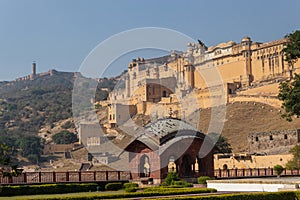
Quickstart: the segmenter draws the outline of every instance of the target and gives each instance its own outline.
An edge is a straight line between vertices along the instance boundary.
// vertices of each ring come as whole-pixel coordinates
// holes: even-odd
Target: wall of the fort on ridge
[[[239,168],[237,169],[260,168],[272,168],[277,164],[281,165],[285,167],[288,161],[292,159],[293,156],[290,154],[268,155],[257,155],[237,154],[229,155],[219,154],[215,154],[214,157],[214,169],[232,169]]]
[[[249,149],[249,153],[258,153],[277,154],[288,153],[289,150],[300,142],[300,130],[299,130],[293,129],[295,130],[277,130],[268,132],[250,133],[249,133],[247,138],[248,140]]]
[[[237,102],[257,102],[269,105],[279,109],[281,108],[282,103],[278,98],[274,97],[258,96],[260,95],[255,96],[249,95],[230,95],[228,98],[228,103]]]

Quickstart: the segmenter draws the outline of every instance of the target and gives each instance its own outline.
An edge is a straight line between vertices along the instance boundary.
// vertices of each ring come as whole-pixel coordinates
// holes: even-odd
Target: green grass
[[[69,193],[67,194],[56,194],[36,195],[18,196],[8,197],[4,197],[0,198],[1,199],[16,199],[20,200],[20,199],[24,200],[33,199],[114,199],[119,198],[119,199],[135,197],[160,196],[176,194],[203,193],[215,192],[216,191],[211,189],[195,188],[180,188],[176,189],[172,188],[156,188],[146,192],[139,192],[127,193],[123,190],[116,191],[94,192]]]

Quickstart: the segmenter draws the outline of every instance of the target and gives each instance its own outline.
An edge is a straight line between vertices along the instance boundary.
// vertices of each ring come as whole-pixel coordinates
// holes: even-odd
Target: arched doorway
[[[151,169],[149,157],[147,155],[143,155],[142,157],[141,155],[139,169],[140,169],[139,171],[140,177],[149,177],[150,175],[150,169]]]
[[[186,156],[185,154],[182,158],[182,161],[180,167],[180,175],[183,177],[191,177],[193,175],[192,164],[192,160],[190,156],[186,154]]]
[[[176,172],[177,171],[176,167],[175,158],[174,156],[170,156],[169,158],[168,165],[168,172]]]

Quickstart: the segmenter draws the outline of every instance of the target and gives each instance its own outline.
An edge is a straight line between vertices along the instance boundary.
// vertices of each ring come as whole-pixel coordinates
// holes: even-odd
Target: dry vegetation
[[[233,152],[248,152],[247,141],[247,134],[250,132],[263,132],[273,130],[291,129],[295,129],[300,127],[300,118],[294,118],[292,122],[287,122],[285,119],[281,118],[282,110],[265,104],[254,102],[236,102],[227,104],[226,109],[226,118],[223,129],[222,134],[227,139],[233,148]],[[205,109],[200,111],[200,127],[206,134],[207,129],[211,116],[211,109]]]

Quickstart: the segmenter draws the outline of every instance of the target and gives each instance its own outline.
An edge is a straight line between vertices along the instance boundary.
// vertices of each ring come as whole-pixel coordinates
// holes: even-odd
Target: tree
[[[30,154],[26,156],[28,160],[32,163],[38,163],[40,159],[39,155],[35,154]]]
[[[278,98],[283,102],[281,107],[285,109],[285,113],[281,116],[284,118],[288,121],[292,121],[292,116],[295,115],[300,116],[300,76],[296,74],[295,75],[294,80],[287,81],[280,83],[279,89],[279,93]],[[297,61],[300,56],[300,31],[298,30],[286,36],[288,40],[287,44],[283,51],[285,54],[285,61],[287,61],[290,68],[290,76],[292,79],[292,74],[294,67],[295,62]]]
[[[215,146],[216,148],[215,147],[215,152],[213,153],[232,153],[232,149],[230,144],[228,143],[227,139],[219,134],[215,133],[211,133],[207,135],[214,141],[216,141],[217,138],[217,142]]]
[[[52,139],[54,143],[59,144],[70,144],[78,141],[77,136],[73,133],[72,133],[67,130],[64,130],[52,136]]]
[[[282,108],[286,109],[285,110],[285,113],[281,115],[284,119],[285,117],[287,121],[292,121],[292,118],[290,118],[294,115],[300,116],[300,76],[299,74],[295,74],[295,76],[293,80],[280,83],[279,90],[278,98],[282,101]]]
[[[281,165],[275,165],[274,167],[274,171],[275,171],[278,178],[279,178],[284,169]]]
[[[296,146],[291,149],[290,148],[289,154],[290,152],[293,156],[293,159],[287,162],[289,163],[286,164],[286,168],[289,169],[300,169],[300,145],[296,145]]]
[[[285,54],[285,59],[288,63],[290,68],[290,75],[292,78],[292,72],[294,68],[294,64],[300,56],[300,31],[298,30],[294,32],[287,35],[286,37],[288,40],[288,42],[286,46],[283,50]]]
[[[26,136],[18,139],[18,141],[19,151],[22,156],[30,159],[31,162],[32,160],[32,155],[36,155],[34,156],[38,159],[34,161],[38,161],[40,158],[40,156],[42,149],[41,139],[39,137],[33,136]]]
[[[4,177],[8,177],[17,176],[21,174],[23,170],[17,167],[19,166],[12,164],[11,159],[11,148],[4,144],[0,144],[0,175]]]

